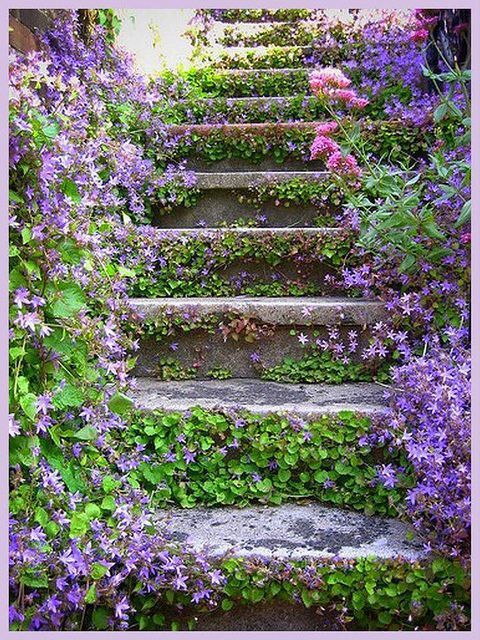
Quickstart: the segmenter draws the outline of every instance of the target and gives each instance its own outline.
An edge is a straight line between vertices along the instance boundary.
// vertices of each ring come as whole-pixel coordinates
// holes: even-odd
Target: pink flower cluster
[[[342,102],[349,106],[354,108],[363,109],[369,102],[367,99],[359,97],[354,89],[349,88],[351,84],[351,80],[345,76],[341,70],[327,66],[326,68],[314,70],[310,75],[310,86],[313,93],[318,97],[325,97]]]
[[[329,136],[338,130],[338,124],[335,122],[325,122],[318,125],[316,129],[316,136],[311,147],[311,159],[324,159],[326,163],[326,168],[330,171],[347,178],[361,178],[362,172],[354,156],[350,154],[344,155],[341,150],[339,144]]]
[[[425,10],[421,9],[415,11],[416,29],[411,35],[410,38],[413,42],[420,43],[426,42],[429,36],[430,31],[437,23],[439,19],[438,10]]]

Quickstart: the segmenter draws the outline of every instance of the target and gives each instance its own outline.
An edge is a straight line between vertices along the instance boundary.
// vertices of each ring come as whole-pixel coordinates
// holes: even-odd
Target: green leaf
[[[51,309],[54,316],[61,318],[66,318],[74,316],[82,309],[84,308],[86,300],[85,295],[80,286],[74,283],[62,283],[57,286],[57,298],[51,305]]]
[[[108,406],[111,411],[119,415],[123,415],[129,411],[130,411],[133,405],[133,401],[127,396],[121,393],[117,393],[113,396],[112,396],[108,403]]]
[[[416,262],[416,258],[415,256],[410,254],[405,257],[399,266],[399,270],[400,272],[404,272],[409,270],[414,266]]]
[[[22,197],[12,190],[9,190],[9,201],[16,202],[14,203],[22,204],[24,203],[24,199]]]
[[[45,527],[48,523],[50,519],[48,514],[46,510],[45,509],[41,507],[37,507],[35,511],[35,520],[43,527]]]
[[[104,630],[108,628],[108,622],[110,615],[107,609],[103,607],[99,607],[101,608],[96,608],[92,615],[92,621],[94,626],[96,630]]]
[[[85,596],[85,603],[88,604],[94,604],[96,600],[96,585],[92,584],[89,588]]]
[[[84,395],[82,391],[77,387],[71,384],[67,383],[53,398],[53,403],[55,407],[61,409],[65,409],[71,407],[79,407],[84,401]]]
[[[104,497],[101,504],[101,508],[107,511],[114,511],[116,507],[116,505],[115,500],[113,496],[109,495]]]
[[[28,587],[35,588],[48,588],[48,576],[43,572],[37,572],[32,569],[26,571],[24,575],[20,578],[20,582],[24,585]]]
[[[460,214],[458,218],[455,223],[455,227],[458,227],[470,221],[471,217],[471,200],[470,200],[466,202],[465,202],[463,206]]]
[[[84,490],[84,486],[79,476],[79,468],[72,460],[66,464],[62,450],[53,442],[51,440],[44,438],[40,438],[40,446],[42,453],[45,457],[50,465],[59,472],[68,489],[73,493]]]
[[[109,493],[116,489],[116,488],[120,486],[120,482],[116,480],[111,476],[105,476],[102,481],[102,487],[104,491],[104,492]]]
[[[97,562],[92,565],[92,569],[90,574],[92,579],[94,580],[98,580],[105,576],[109,568],[100,563]]]
[[[101,510],[99,506],[95,504],[90,503],[85,506],[85,513],[88,517],[90,519],[94,519],[98,518],[101,514]]]
[[[73,434],[73,437],[79,440],[88,441],[92,441],[97,439],[98,435],[97,431],[92,425],[87,425],[82,428]]]
[[[70,538],[79,538],[86,534],[89,527],[89,516],[85,513],[74,512],[71,519],[70,526]]]
[[[28,393],[20,397],[19,403],[25,414],[28,417],[33,421],[37,412],[36,401],[37,403],[37,396],[32,393]]]
[[[378,619],[382,624],[387,625],[392,621],[392,614],[387,611],[383,611],[379,613]]]
[[[444,119],[444,118],[448,112],[449,108],[447,102],[442,102],[435,110],[433,115],[434,121],[435,123],[439,123],[440,121]]]
[[[316,482],[320,483],[324,483],[328,478],[328,474],[327,472],[323,470],[319,470],[314,474],[314,478]]]
[[[48,138],[52,139],[56,137],[58,135],[60,128],[58,123],[54,121],[51,121],[53,122],[43,124],[42,129],[43,134]]]
[[[77,185],[73,181],[69,179],[65,179],[62,183],[61,188],[62,192],[73,201],[78,204],[81,200],[81,196],[78,189]]]
[[[228,611],[232,609],[234,605],[233,601],[232,601],[228,599],[224,599],[223,601],[222,599],[221,607],[223,611]]]
[[[30,228],[28,227],[24,227],[21,232],[21,233],[23,244],[28,244],[32,237],[32,233]]]

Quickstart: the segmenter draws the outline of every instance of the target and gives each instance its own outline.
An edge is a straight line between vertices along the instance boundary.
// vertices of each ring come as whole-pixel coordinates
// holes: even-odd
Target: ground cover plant
[[[470,118],[468,65],[453,65],[449,52],[465,63],[468,25],[456,23],[448,50],[437,43],[438,10],[359,16],[350,26],[316,11],[202,10],[191,34],[201,41],[212,18],[229,23],[254,19],[268,24],[265,33],[282,33],[279,23],[293,19],[308,20],[320,36],[295,58],[273,49],[261,61],[280,65],[313,62],[317,70],[296,80],[322,107],[322,123],[281,133],[265,124],[265,133],[226,135],[216,125],[206,124],[209,134],[173,131],[167,127],[176,98],[245,93],[246,79],[203,66],[148,81],[134,71],[130,58],[113,46],[114,12],[98,11],[87,40],[75,11],[44,36],[45,50],[25,55],[12,51],[10,77],[10,622],[12,630],[156,630],[194,628],[195,618],[277,598],[321,609],[335,630],[456,630],[469,628],[470,488]],[[359,335],[328,327],[324,336],[294,326],[290,339],[305,350],[303,358],[267,368],[257,352],[270,330],[251,318],[166,316],[145,331],[167,347],[158,372],[166,379],[190,379],[197,372],[177,359],[176,335],[198,330],[252,345],[251,362],[263,377],[276,381],[331,382],[377,379],[385,385],[390,405],[373,419],[350,412],[308,420],[295,416],[193,408],[185,412],[138,412],[128,397],[140,335],[128,296],[193,296],[208,293],[274,295],[319,294],[307,268],[303,282],[253,282],[239,273],[230,280],[216,273],[233,262],[261,257],[273,266],[286,259],[303,264],[302,254],[314,255],[313,266],[330,265],[321,286],[382,299],[390,317],[371,328],[369,338],[359,346]],[[216,559],[175,540],[156,509],[160,506],[276,504],[289,500],[313,498],[366,513],[399,517],[409,522],[431,555],[420,561],[364,559],[287,561],[225,557]],[[318,205],[318,224],[341,227],[339,236],[235,241],[229,229],[206,238],[200,233],[189,241],[167,242],[164,230],[148,226],[157,211],[174,216],[176,207],[198,203],[195,175],[185,163],[194,153],[214,162],[225,158],[318,160],[331,172],[326,183],[270,183],[238,195],[260,213],[267,200],[284,207],[308,203]],[[283,78],[255,79],[258,95],[288,95]],[[326,47],[345,49],[341,59],[319,62]],[[215,364],[207,377],[225,381],[232,370]]]

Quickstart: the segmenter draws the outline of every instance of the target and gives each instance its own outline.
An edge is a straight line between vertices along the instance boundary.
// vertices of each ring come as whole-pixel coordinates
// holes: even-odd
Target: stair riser
[[[161,378],[160,369],[162,360],[173,359],[184,369],[195,368],[195,374],[190,377],[204,379],[211,377],[207,373],[217,368],[228,370],[231,376],[237,378],[260,378],[261,368],[252,362],[252,354],[257,353],[264,368],[270,368],[281,364],[285,358],[301,359],[307,353],[298,340],[297,336],[290,335],[290,326],[277,326],[273,334],[248,344],[241,335],[238,342],[229,337],[224,341],[220,331],[213,334],[199,328],[186,333],[179,331],[167,337],[159,340],[149,337],[141,339],[134,376]],[[327,331],[325,327],[303,327],[302,331],[304,335],[308,336],[311,344],[315,340],[314,331],[318,332],[320,338],[327,338]],[[369,334],[366,330],[361,333],[359,340],[359,350],[367,346]],[[358,327],[342,327],[341,333],[347,342],[346,335],[348,331]],[[358,361],[361,355],[357,352],[353,359]],[[174,352],[171,347],[172,344],[179,345]]]
[[[224,266],[210,269],[208,274],[188,274],[188,291],[181,287],[174,287],[170,275],[161,278],[153,276],[151,281],[155,284],[155,295],[176,297],[197,296],[224,296],[253,295],[257,296],[272,295],[279,296],[304,295],[317,296],[343,293],[339,288],[334,288],[325,281],[325,277],[335,275],[335,269],[323,264],[318,259],[304,264],[285,257],[276,267],[264,261],[247,258],[239,258]],[[142,288],[135,287],[133,296],[151,296],[151,287],[145,284]],[[175,273],[175,264],[171,272]]]
[[[287,159],[283,162],[279,163],[272,157],[266,157],[258,162],[254,162],[238,158],[230,158],[213,162],[208,161],[200,157],[191,157],[187,162],[187,167],[194,171],[209,173],[218,172],[267,172],[272,171],[276,172],[305,171],[321,171],[325,169],[325,164],[321,161],[310,161],[307,159]]]
[[[226,189],[213,189],[204,192],[195,207],[179,207],[164,215],[158,215],[154,220],[154,225],[169,228],[194,228],[200,225],[214,228],[235,224],[241,219],[249,221],[254,220],[259,227],[297,227],[314,226],[314,219],[320,215],[325,216],[326,214],[334,220],[335,214],[340,212],[332,208],[329,213],[325,207],[321,208],[314,205],[276,206],[273,200],[265,202],[260,208],[251,204],[239,202],[237,193]],[[248,190],[237,190],[238,194],[248,196]],[[266,216],[266,220],[260,220],[259,215]]]

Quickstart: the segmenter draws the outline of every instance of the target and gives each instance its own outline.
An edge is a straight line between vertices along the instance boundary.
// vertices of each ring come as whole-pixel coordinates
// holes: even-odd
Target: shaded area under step
[[[149,410],[184,411],[196,406],[208,409],[232,410],[247,410],[253,413],[264,415],[275,412],[288,412],[306,419],[343,411],[354,411],[364,414],[380,413],[385,410],[384,388],[374,383],[364,383],[333,385],[309,384],[286,384],[253,379],[161,381],[150,378],[138,378],[136,390],[130,394],[140,409]]]
[[[422,558],[425,553],[419,540],[407,541],[408,525],[398,520],[363,514],[310,503],[305,505],[286,504],[279,507],[215,508],[176,509],[160,511],[158,515],[169,520],[174,539],[191,544],[197,550],[205,548],[208,554],[213,557],[229,552],[242,557],[261,557],[284,559],[320,558],[337,557],[347,559],[363,557],[372,557],[384,559],[400,557],[412,561]]]
[[[318,614],[315,607],[307,608],[302,604],[278,600],[264,601],[259,604],[250,604],[235,607],[227,612],[219,609],[209,612],[194,612],[189,616],[185,616],[187,621],[189,617],[195,616],[196,622],[195,631],[314,631],[330,631],[336,627],[332,625],[332,620],[327,617]]]

